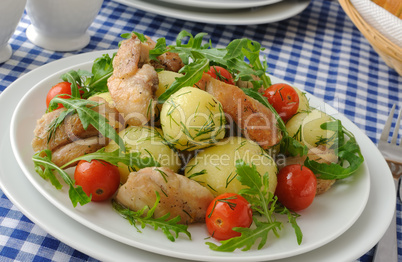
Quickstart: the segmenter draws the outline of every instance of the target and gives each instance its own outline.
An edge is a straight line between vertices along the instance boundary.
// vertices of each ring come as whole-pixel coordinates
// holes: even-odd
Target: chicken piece
[[[137,172],[130,173],[129,177],[126,183],[121,186],[118,191],[116,196],[116,200],[123,205],[132,210],[137,211],[147,206],[152,208],[156,200],[156,190],[160,196],[160,201],[154,213],[154,217],[158,218],[170,212],[170,219],[179,215],[181,218],[180,223],[187,224],[199,222],[204,222],[207,208],[214,197],[210,191],[193,180],[181,175],[175,173],[167,167],[151,167],[142,169]]]
[[[53,151],[57,148],[78,140],[99,135],[99,131],[91,125],[85,130],[77,114],[67,116],[63,122],[55,131],[49,139],[49,129],[54,121],[60,114],[67,109],[63,108],[45,114],[38,121],[34,133],[34,138],[32,142],[33,151],[37,152],[46,149]],[[117,110],[110,107],[108,103],[103,99],[99,97],[93,97],[88,99],[99,103],[99,106],[94,107],[91,109],[108,118],[109,123],[116,129],[124,128],[124,120]]]
[[[153,60],[149,62],[154,68],[163,69],[169,71],[178,72],[184,65],[184,64],[181,59],[177,53],[167,52],[157,57],[158,61]]]
[[[196,85],[197,87],[206,91],[215,97],[220,102],[227,117],[231,117],[228,120],[229,123],[233,121],[240,127],[242,133],[245,137],[258,143],[262,148],[267,149],[279,143],[282,137],[280,130],[277,126],[277,122],[274,114],[265,106],[256,100],[246,95],[241,89],[236,86],[228,84],[213,78],[209,74],[204,74],[201,80]]]
[[[132,37],[129,39],[122,41],[121,45],[113,61],[113,65],[114,69],[113,73],[114,77],[119,78],[126,78],[132,76],[137,73],[138,69],[144,64],[149,63],[149,51],[155,47],[155,42],[148,38],[143,44],[134,33]]]
[[[91,153],[95,152],[100,149],[104,147],[107,143],[108,139],[103,137],[94,136],[89,138],[77,140],[65,145],[58,148],[52,153],[52,162],[60,167],[78,157]],[[70,167],[74,166],[79,162],[77,162],[67,166]]]
[[[112,75],[108,80],[108,85],[111,96],[116,105],[116,109],[121,113],[122,113],[127,123],[134,126],[141,126],[146,124],[154,114],[155,110],[156,102],[154,99],[154,93],[158,87],[159,79],[155,69],[146,63],[141,69],[139,69],[135,75],[125,78],[119,78]]]
[[[288,157],[286,158],[286,162],[278,163],[278,168],[280,169],[287,165],[294,164],[299,164],[303,165],[307,157],[311,160],[316,161],[320,163],[335,163],[338,161],[338,157],[335,155],[334,151],[326,148],[325,145],[321,145],[310,149],[309,150],[306,156]],[[317,178],[317,182],[316,195],[322,194],[329,190],[336,181],[335,179],[331,180],[325,179],[320,179],[318,173]]]
[[[67,116],[64,121],[54,132],[49,139],[50,134],[49,130],[55,119],[59,116],[61,112],[67,110],[63,108],[45,114],[38,120],[36,127],[34,131],[34,138],[32,142],[32,146],[35,152],[42,151],[40,150],[48,149],[52,151],[56,148],[67,144],[73,141],[93,136],[98,134],[98,132],[93,126],[89,126],[87,130],[84,129],[79,118],[76,114]]]
[[[119,48],[113,63],[114,69],[113,74],[108,80],[108,86],[110,94],[115,104],[117,110],[124,115],[124,117],[128,124],[136,126],[145,125],[151,118],[154,115],[156,103],[154,99],[154,93],[158,87],[159,79],[157,74],[154,68],[148,64],[149,60],[149,50],[153,48],[156,44],[149,38],[143,44],[134,33],[131,38],[124,40]]]

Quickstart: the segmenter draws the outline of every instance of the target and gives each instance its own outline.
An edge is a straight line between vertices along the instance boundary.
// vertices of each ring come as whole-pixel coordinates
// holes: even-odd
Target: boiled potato
[[[169,71],[162,71],[158,73],[159,83],[158,88],[155,93],[155,96],[158,97],[164,93],[172,84],[175,80],[175,79],[183,76],[184,75],[175,72]],[[156,108],[155,113],[156,124],[159,125],[159,121],[160,113],[162,108],[162,104],[157,104]]]
[[[183,76],[182,74],[170,71],[162,71],[158,73],[159,83],[158,89],[156,90],[155,95],[157,97],[158,97],[166,91],[172,84],[175,80],[175,79]]]
[[[176,152],[166,145],[166,141],[162,138],[161,130],[153,127],[141,126],[130,126],[120,132],[119,135],[123,140],[129,152],[140,152],[143,157],[153,157],[161,166],[168,167],[176,173],[181,166],[181,161]],[[118,167],[120,173],[121,183],[125,183],[128,177],[129,173],[133,171],[133,170],[123,163],[119,163]],[[106,146],[105,151],[110,152],[114,151],[120,147],[113,141],[112,141]]]
[[[262,175],[268,172],[269,178],[269,188],[270,192],[274,193],[277,183],[276,175],[277,173],[277,166],[273,160],[259,145],[252,141],[245,138],[237,137],[230,137],[221,141],[218,145],[205,149],[196,156],[190,160],[185,169],[185,176],[198,182],[202,185],[206,187],[216,196],[226,192],[238,193],[240,189],[245,188],[236,178],[236,160],[241,159],[248,164],[253,163],[256,167],[258,172]]]
[[[293,87],[296,91],[299,97],[299,106],[297,112],[299,112],[308,111],[310,107],[309,104],[309,102],[304,92],[303,92],[299,89],[293,86]]]
[[[103,99],[108,103],[109,107],[114,108],[116,107],[116,105],[112,98],[110,93],[109,92],[105,92],[103,93],[99,93],[92,96],[93,97],[99,97]],[[89,100],[91,98],[90,96]]]
[[[333,118],[327,114],[317,109],[313,109],[310,111],[306,111],[298,113],[291,118],[286,124],[286,126],[289,136],[296,138],[297,140],[301,142],[309,148],[317,147],[319,145],[324,145],[331,146],[334,141],[335,132],[330,130],[325,130],[320,127],[322,123],[333,121]]]
[[[184,87],[172,95],[167,99],[163,105],[160,118],[161,124],[165,139],[177,149],[184,151],[191,151],[213,145],[225,136],[225,116],[221,104],[213,96],[206,92],[197,88],[189,87]]]

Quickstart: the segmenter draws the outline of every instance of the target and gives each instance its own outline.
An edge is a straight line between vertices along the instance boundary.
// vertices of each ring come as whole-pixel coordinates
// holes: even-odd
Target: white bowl
[[[22,16],[27,0],[1,0],[0,3],[0,63],[7,61],[11,57],[12,53],[12,48],[8,42],[15,30]]]
[[[29,40],[36,45],[49,50],[58,51],[69,51],[78,50],[89,44],[90,36],[87,30],[94,20],[102,6],[103,0],[28,0],[26,8],[27,13],[31,20],[31,24],[28,28],[26,33]]]

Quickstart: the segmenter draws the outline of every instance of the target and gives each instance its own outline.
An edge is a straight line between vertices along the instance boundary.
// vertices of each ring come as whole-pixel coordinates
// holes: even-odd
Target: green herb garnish
[[[267,88],[271,83],[270,79],[265,73],[267,67],[266,63],[262,64],[259,57],[260,51],[264,50],[259,43],[246,38],[233,40],[226,48],[214,48],[211,43],[202,44],[205,33],[200,33],[194,36],[186,31],[181,31],[178,36],[175,45],[166,46],[166,40],[163,38],[158,39],[155,48],[150,51],[150,59],[155,60],[159,56],[167,52],[173,52],[178,54],[185,65],[180,71],[184,76],[176,79],[171,86],[157,99],[162,103],[168,99],[170,95],[177,91],[181,88],[187,86],[194,86],[201,78],[203,73],[209,70],[210,64],[219,65],[229,70],[235,76],[235,80],[240,79],[253,82],[257,86],[263,86]],[[259,81],[254,81],[250,75],[254,75],[262,79]],[[249,59],[249,64],[245,59]],[[187,42],[183,41],[187,38]]]
[[[76,207],[79,202],[81,206],[90,202],[91,198],[86,195],[81,186],[76,186],[74,180],[70,177],[68,173],[58,166],[52,162],[51,157],[51,150],[43,150],[32,157],[33,163],[34,161],[35,170],[40,176],[46,180],[50,180],[52,184],[57,189],[61,189],[62,187],[61,183],[60,183],[55,174],[55,170],[59,174],[69,187],[69,196],[74,207]]]
[[[304,165],[310,169],[321,179],[343,179],[353,174],[360,166],[364,162],[364,158],[360,150],[360,148],[353,134],[344,128],[340,120],[334,120],[334,121],[323,123],[321,126],[322,129],[335,131],[336,133],[334,145],[337,145],[334,149],[336,154],[338,157],[338,162],[329,164],[323,163],[319,163],[308,158],[305,160]],[[346,141],[345,136],[349,137]]]
[[[113,61],[115,54],[111,57],[107,54],[103,54],[102,57],[96,58],[93,64],[91,72],[84,70],[71,70],[61,76],[61,79],[70,83],[71,83],[72,95],[73,98],[80,98],[80,91],[83,92],[82,97],[87,98],[98,93],[108,92],[107,81],[109,77],[113,74]],[[78,90],[78,84],[83,89]]]
[[[132,224],[137,230],[137,231],[141,233],[140,228],[135,224],[139,223],[142,229],[147,225],[151,226],[156,230],[160,228],[169,240],[173,242],[178,238],[180,233],[184,233],[186,235],[191,239],[191,233],[187,230],[188,226],[178,223],[181,219],[179,215],[172,219],[169,219],[170,215],[169,212],[163,216],[159,218],[154,218],[153,215],[158,204],[160,200],[160,194],[155,190],[156,196],[156,200],[153,207],[150,210],[147,205],[138,211],[133,211],[129,209],[124,207],[116,201],[112,201],[113,208]],[[173,236],[172,232],[176,233]]]
[[[56,97],[52,99],[49,105],[49,112],[57,108],[59,103],[63,105],[67,110],[61,113],[54,121],[51,125],[49,129],[49,140],[55,132],[56,128],[60,125],[69,114],[77,114],[85,130],[91,125],[95,127],[102,135],[113,140],[118,144],[122,151],[125,151],[125,147],[124,142],[113,127],[109,124],[109,120],[102,115],[98,113],[91,109],[91,107],[99,106],[99,104],[93,101],[77,98],[60,98],[56,96]]]

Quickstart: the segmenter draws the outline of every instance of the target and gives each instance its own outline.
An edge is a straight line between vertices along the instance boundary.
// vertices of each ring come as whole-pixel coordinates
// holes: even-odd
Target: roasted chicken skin
[[[182,175],[177,174],[167,167],[150,167],[142,169],[137,172],[130,173],[127,182],[120,187],[115,198],[122,205],[132,210],[137,211],[147,206],[152,207],[156,200],[156,191],[160,196],[160,201],[154,213],[154,217],[158,218],[170,212],[170,219],[180,215],[180,223],[187,224],[199,222],[204,222],[207,208],[214,197],[210,191],[196,182]]]
[[[241,89],[236,86],[228,84],[214,78],[207,74],[204,74],[201,80],[195,86],[206,91],[212,95],[222,104],[223,110],[227,117],[228,123],[233,123],[233,120],[240,128],[242,133],[245,137],[258,143],[262,148],[267,149],[279,143],[282,137],[281,132],[277,126],[277,122],[274,114],[265,106],[259,102],[245,94]]]
[[[91,125],[85,130],[77,114],[68,115],[62,123],[51,134],[50,130],[54,120],[60,115],[60,113],[66,110],[65,107],[45,114],[38,121],[34,133],[34,137],[32,141],[32,147],[35,152],[38,152],[47,149],[52,150],[52,161],[59,166],[63,165],[76,157],[96,151],[107,144],[108,140],[101,136],[98,130]],[[109,104],[102,98],[95,96],[88,99],[97,103],[100,105],[98,106],[90,108],[102,115],[107,119],[109,124],[117,130],[122,129],[125,125],[124,120],[117,110],[109,106]]]

